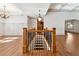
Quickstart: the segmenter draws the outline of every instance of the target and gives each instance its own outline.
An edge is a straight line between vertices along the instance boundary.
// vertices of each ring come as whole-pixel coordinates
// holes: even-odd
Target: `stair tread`
[[[45,44],[43,43],[33,43],[36,44]]]
[[[45,45],[43,44],[33,44],[36,45]]]
[[[46,48],[44,47],[33,47],[36,48]]]
[[[33,48],[36,49],[45,49],[43,48]]]

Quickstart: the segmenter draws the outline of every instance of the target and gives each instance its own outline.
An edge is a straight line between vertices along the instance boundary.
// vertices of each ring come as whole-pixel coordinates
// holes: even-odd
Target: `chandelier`
[[[42,21],[43,20],[40,14],[40,9],[39,11],[39,15],[37,19],[38,21]]]
[[[8,15],[6,10],[6,6],[4,5],[2,10],[0,12],[0,17],[4,19],[10,18],[9,17],[9,15]]]

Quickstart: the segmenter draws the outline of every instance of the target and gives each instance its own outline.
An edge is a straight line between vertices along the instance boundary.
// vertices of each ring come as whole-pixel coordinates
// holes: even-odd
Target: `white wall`
[[[64,31],[65,29],[65,20],[74,19],[78,19],[79,21],[79,13],[77,12],[49,12],[45,17],[44,19],[45,23],[44,21],[45,27],[51,28],[55,27],[57,31],[57,33],[56,31],[57,35],[65,35]],[[23,29],[23,27],[27,27],[27,18],[28,20],[27,16],[12,16],[8,19],[4,19],[6,20],[4,22],[0,22],[0,35],[22,35]]]
[[[23,28],[26,27],[27,27],[27,16],[11,16],[10,18],[6,19],[4,23],[5,23],[4,30],[4,35],[22,35],[23,31]]]
[[[0,35],[1,37],[3,33],[2,32],[2,23],[0,21]]]
[[[3,20],[0,19],[0,36],[3,36],[4,28]]]
[[[65,33],[65,20],[74,19],[79,19],[79,13],[77,12],[49,12],[44,19],[45,23],[45,27],[51,28],[55,27],[57,32],[56,31],[57,35],[65,35],[64,31]]]

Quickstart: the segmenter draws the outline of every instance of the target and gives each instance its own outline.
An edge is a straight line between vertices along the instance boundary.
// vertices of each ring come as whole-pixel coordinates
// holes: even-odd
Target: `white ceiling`
[[[51,4],[50,9],[52,9],[54,11],[79,11],[79,3],[57,3],[55,4]],[[53,8],[53,6],[54,6],[54,7]]]
[[[48,3],[21,3],[19,4],[15,4],[19,9],[23,11],[23,14],[29,15],[38,16],[39,12],[40,9],[40,13],[43,17],[45,15],[47,11],[50,4]]]
[[[42,16],[45,16],[47,12],[60,11],[65,11],[63,12],[68,11],[79,11],[79,5],[77,2],[76,4],[72,3],[11,3],[13,4],[9,3],[5,4],[0,3],[0,11],[2,11],[4,5],[6,5],[6,9],[8,13],[9,11],[9,14],[14,15],[21,15],[34,16],[38,16],[39,12],[39,10],[41,10],[40,13]]]

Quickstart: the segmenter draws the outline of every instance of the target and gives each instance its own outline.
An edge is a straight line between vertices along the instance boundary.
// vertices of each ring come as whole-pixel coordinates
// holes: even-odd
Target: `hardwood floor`
[[[66,56],[79,56],[79,50],[78,52],[79,48],[79,34],[73,33],[71,33],[67,32],[65,36],[59,37],[61,36],[57,37],[57,50],[58,50],[60,54],[58,55],[60,55],[63,56],[61,55]]]
[[[3,37],[1,38],[0,39],[0,56],[17,56],[22,55],[22,38],[20,37]]]
[[[65,46],[66,52],[67,50],[70,54],[71,52],[71,55],[79,55],[79,50],[78,52],[79,48],[79,34],[77,33],[72,33],[74,34],[70,33],[66,33],[66,42],[65,40],[66,44]]]
[[[74,34],[76,33],[72,34],[74,33],[66,33],[65,37],[64,35],[60,35],[56,36],[56,37],[57,43],[56,41],[57,49],[57,56],[79,56],[79,34]],[[0,37],[0,56],[22,56],[23,55],[22,52],[22,37]],[[47,54],[48,54],[48,53],[47,52]],[[27,54],[26,53],[26,55],[27,55]]]

